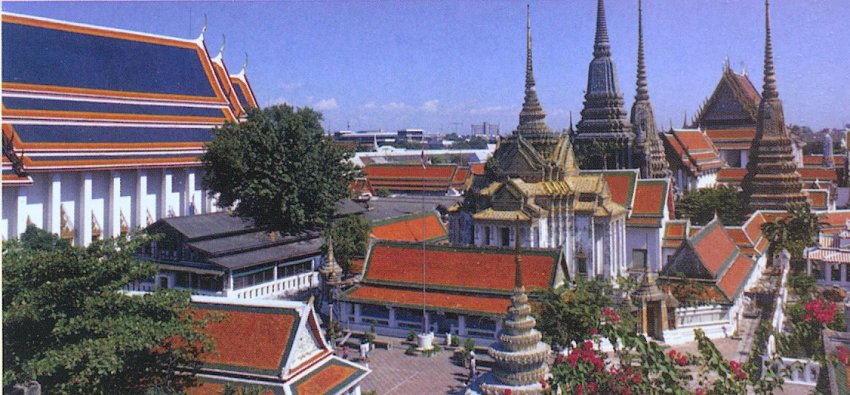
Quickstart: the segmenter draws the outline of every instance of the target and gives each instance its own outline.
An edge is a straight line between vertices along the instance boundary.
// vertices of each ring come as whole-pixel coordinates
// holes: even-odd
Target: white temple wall
[[[657,273],[661,268],[663,264],[661,246],[661,241],[663,236],[662,228],[626,227],[627,244],[626,249],[627,265],[630,269],[635,265],[634,259],[634,250],[646,250],[647,254],[647,262],[649,271]]]
[[[102,238],[120,235],[120,217],[122,212],[130,229],[147,226],[148,211],[154,221],[161,217],[162,203],[172,205],[175,214],[186,215],[191,198],[195,200],[195,214],[219,210],[213,208],[201,187],[202,168],[193,170],[175,169],[169,172],[171,185],[161,170],[114,170],[47,172],[30,172],[34,184],[25,186],[7,186],[2,188],[2,221],[0,225],[0,235],[4,239],[16,237],[26,230],[27,218],[36,226],[56,234],[60,234],[61,215],[63,211],[74,231],[74,245],[88,245],[92,238],[92,213],[99,224]],[[168,187],[169,193],[163,194],[163,186]]]
[[[718,172],[716,170],[704,173],[696,178],[696,189],[707,188],[711,188],[715,186]]]

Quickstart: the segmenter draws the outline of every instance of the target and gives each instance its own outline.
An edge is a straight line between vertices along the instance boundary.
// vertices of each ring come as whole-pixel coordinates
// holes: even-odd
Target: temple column
[[[134,218],[131,218],[130,223],[130,227],[145,227],[146,223],[147,209],[146,205],[147,185],[147,171],[141,169],[137,171],[135,198],[136,201]]]
[[[80,246],[86,246],[90,244],[92,239],[91,213],[92,207],[92,193],[93,181],[91,172],[82,172],[80,176],[80,181],[79,208],[77,211],[77,218],[75,218],[75,226],[78,228],[76,233],[78,238],[77,243]]]
[[[61,177],[60,173],[50,173],[50,183],[48,191],[48,203],[46,225],[46,230],[54,234],[60,234],[61,214]]]
[[[116,237],[120,235],[120,202],[121,180],[121,175],[120,171],[112,171],[110,175],[111,179],[109,190],[108,209],[108,218],[103,222],[108,228],[104,230],[105,236],[112,237]]]
[[[647,303],[642,301],[641,304],[641,332],[644,336],[648,336],[648,330],[647,332],[648,324],[648,320]]]
[[[16,196],[16,214],[14,218],[15,228],[12,234],[16,238],[26,231],[27,225],[27,218],[28,214],[27,205],[27,198],[26,194],[23,190],[24,187],[15,187],[14,189]]]
[[[361,305],[359,304],[354,304],[354,322],[357,323],[361,323],[362,320],[361,315]]]
[[[466,320],[466,316],[464,315],[458,315],[458,335],[461,336],[466,337],[468,333],[467,330],[465,322]]]
[[[169,216],[168,207],[169,200],[168,198],[172,190],[173,182],[173,177],[172,172],[168,169],[162,169],[161,185],[160,202],[159,218],[165,218]]]
[[[196,214],[199,209],[195,201],[194,193],[195,177],[195,171],[191,169],[186,169],[185,182],[185,191],[184,195],[183,206],[180,212],[184,215]],[[194,208],[192,213],[190,213],[190,207]]]
[[[666,303],[663,299],[660,303],[661,314],[661,330],[660,337],[663,338],[663,331],[669,329],[668,314]]]

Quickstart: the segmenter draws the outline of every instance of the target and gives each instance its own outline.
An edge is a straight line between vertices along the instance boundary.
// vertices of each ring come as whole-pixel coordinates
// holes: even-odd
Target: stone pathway
[[[364,380],[361,387],[364,393],[375,389],[379,395],[442,394],[462,394],[465,389],[468,371],[463,367],[455,365],[451,359],[453,352],[448,350],[444,350],[430,357],[404,355],[405,347],[394,343],[392,350],[379,349],[373,350],[370,354],[368,363],[372,371]],[[352,353],[352,357],[357,361],[357,353]]]

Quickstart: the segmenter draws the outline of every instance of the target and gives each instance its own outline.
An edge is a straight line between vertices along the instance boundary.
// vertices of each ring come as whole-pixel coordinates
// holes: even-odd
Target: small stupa
[[[542,394],[545,389],[544,385],[548,370],[547,359],[551,346],[541,341],[542,335],[535,327],[537,322],[531,315],[531,307],[522,281],[521,266],[521,259],[519,251],[519,238],[516,238],[515,285],[502,330],[499,334],[499,341],[492,344],[488,350],[488,354],[495,361],[492,371],[484,375],[470,387],[466,394],[479,394],[494,395],[498,394],[523,395]]]

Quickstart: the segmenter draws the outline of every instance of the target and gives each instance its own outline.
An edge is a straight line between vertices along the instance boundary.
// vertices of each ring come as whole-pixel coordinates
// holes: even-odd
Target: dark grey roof
[[[313,233],[282,237],[277,233],[272,234],[262,230],[228,236],[205,239],[188,243],[189,246],[212,256],[216,256],[236,252],[249,250],[281,244],[289,244],[307,238],[312,238],[319,237],[319,233]]]
[[[397,196],[386,198],[374,198],[369,201],[369,210],[364,215],[366,219],[372,222],[401,217],[408,215],[435,211],[438,205],[442,205],[447,208],[458,202],[462,201],[464,197],[440,196],[425,196],[423,205],[423,197],[419,196],[415,197],[406,196],[402,197]]]
[[[320,237],[316,237],[292,243],[276,245],[266,248],[258,249],[241,253],[213,258],[208,261],[231,270],[243,268],[271,262],[311,256],[317,255],[321,254],[322,241]]]
[[[340,216],[356,214],[364,214],[367,210],[365,204],[356,202],[350,199],[344,199],[336,203],[336,215]]]
[[[254,221],[225,212],[217,212],[208,214],[174,217],[162,218],[157,222],[162,222],[175,229],[189,239],[195,239],[209,237],[217,235],[243,232],[255,227]]]

